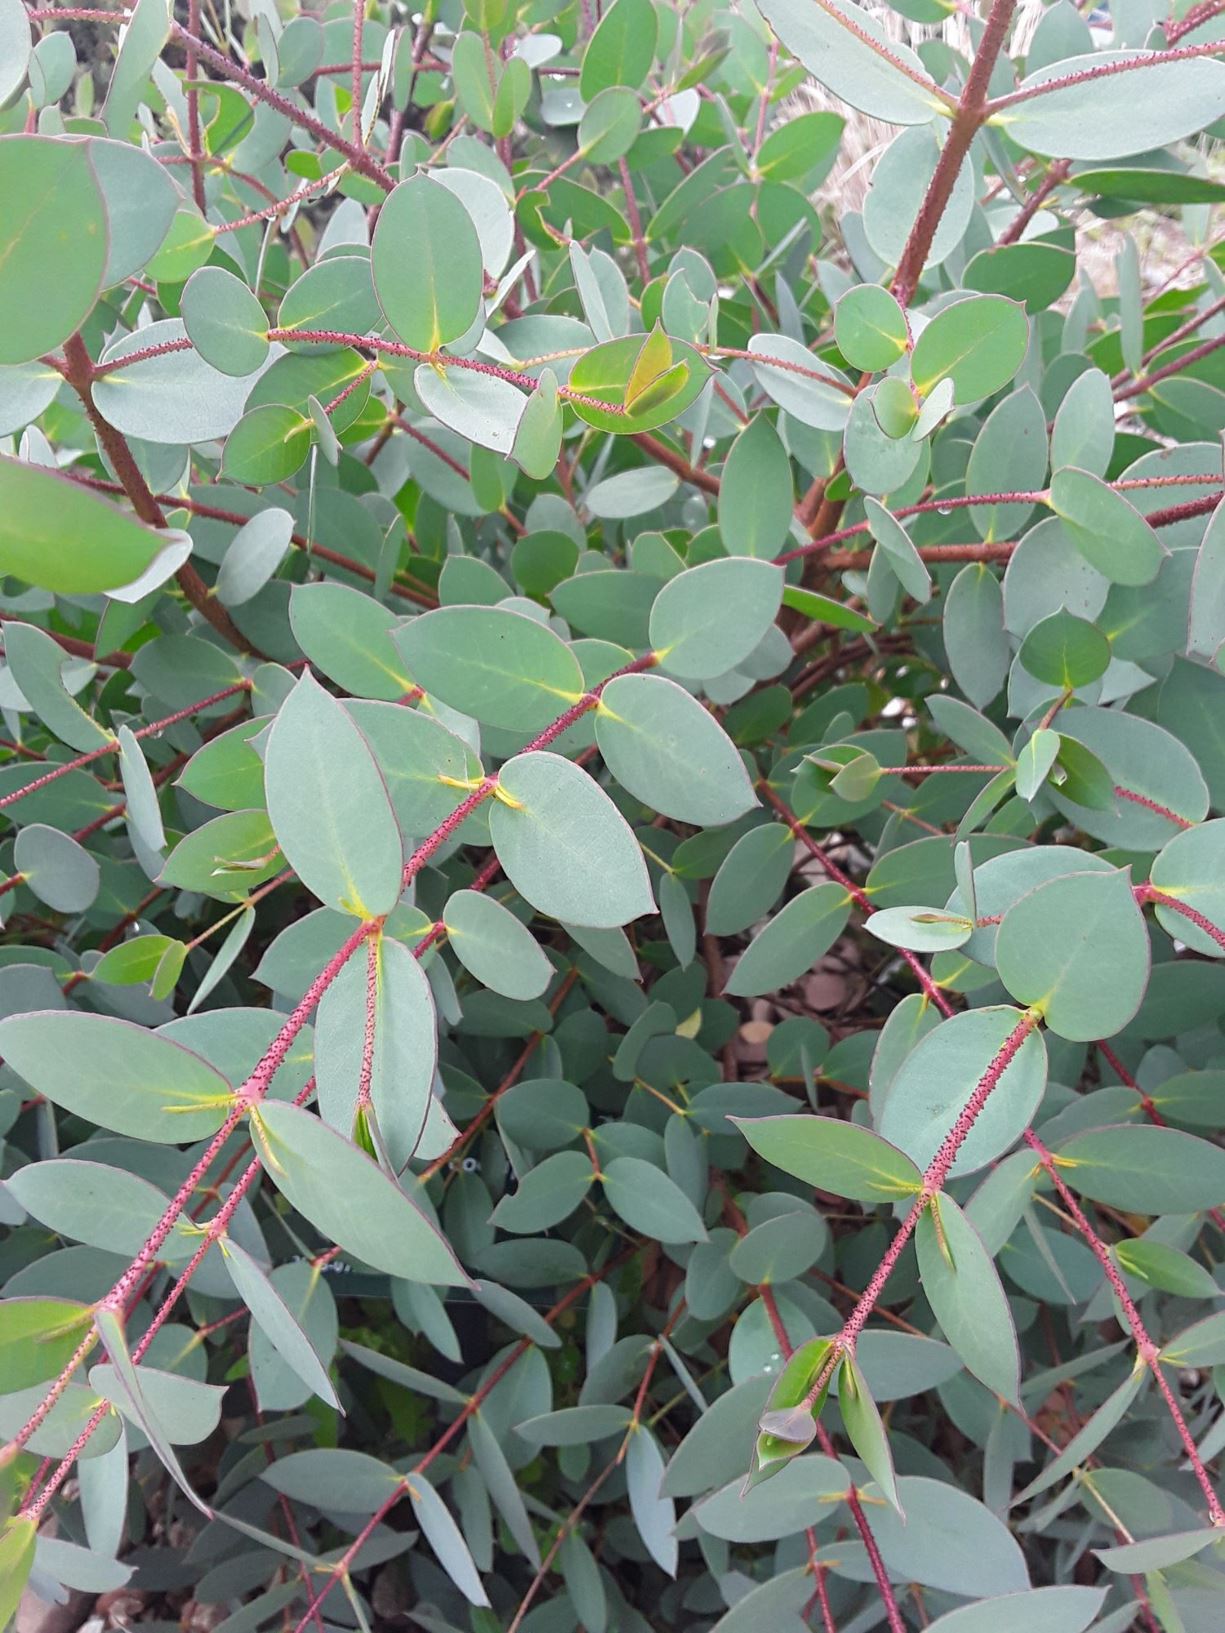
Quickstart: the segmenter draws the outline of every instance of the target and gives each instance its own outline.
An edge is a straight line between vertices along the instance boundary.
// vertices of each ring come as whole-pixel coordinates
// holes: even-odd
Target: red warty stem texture
[[[73,771],[88,765],[108,754],[118,751],[120,742],[116,739],[60,765],[0,799],[0,810],[5,808]],[[134,731],[133,736],[139,740],[152,736],[173,725],[182,721],[227,698],[251,690],[251,681],[243,680]]]
[[[925,1172],[918,1197],[894,1237],[861,1296],[832,1345],[829,1356],[804,1403],[813,1406],[844,1353],[853,1353],[856,1342],[924,1211],[943,1186],[961,1148],[1008,1067],[1040,1020],[1037,1010],[1025,1011],[990,1063]]]
[[[134,1289],[157,1260],[158,1254],[204,1177],[246,1112],[260,1103],[315,1006],[362,943],[382,928],[377,920],[360,923],[315,978],[245,1082],[235,1092],[235,1106],[173,1198],[133,1262],[99,1305],[120,1314]],[[496,792],[495,778],[485,778],[414,852],[404,865],[403,882],[406,886],[476,807]],[[0,1467],[12,1457],[37,1429],[93,1344],[84,1342],[24,1426],[0,1453]],[[597,704],[606,681],[582,697],[528,744],[524,752],[541,750]],[[640,672],[657,664],[655,653],[648,653],[619,672]],[[437,936],[433,932],[414,949],[419,957]],[[146,734],[165,725],[165,721],[144,729]],[[227,696],[249,683],[218,695]]]
[[[1031,1130],[1023,1136],[1059,1195],[1062,1203],[1097,1260],[1123,1312],[1136,1344],[1140,1360],[1150,1371],[1169,1411],[1195,1477],[1204,1495],[1208,1513],[1213,1526],[1225,1528],[1225,1512],[1213,1487],[1179,1405],[1162,1370],[1159,1350],[1147,1332],[1140,1314],[1108,1249],[1095,1232],[1076,1199],[1059,1174],[1058,1161]]]

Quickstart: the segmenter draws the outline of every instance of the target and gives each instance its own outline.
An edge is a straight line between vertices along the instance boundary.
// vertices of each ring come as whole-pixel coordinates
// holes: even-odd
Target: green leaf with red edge
[[[1024,1016],[1009,1006],[991,1006],[956,1014],[925,1035],[903,1060],[878,1116],[878,1131],[924,1169],[931,1162]],[[1004,1153],[1030,1124],[1046,1089],[1047,1061],[1044,1041],[1036,1028],[1029,1031],[987,1097],[952,1166],[952,1175],[972,1172]]]
[[[117,588],[136,580],[151,566],[166,545],[166,540],[113,502],[45,468],[0,455],[0,570],[32,585],[66,595],[92,594]]]
[[[1093,1200],[1141,1214],[1187,1213],[1225,1203],[1225,1151],[1206,1139],[1169,1127],[1146,1125],[1128,1126],[1120,1125],[1084,1130],[1059,1143],[1054,1152],[1058,1172],[1071,1189]]]
[[[1089,563],[1113,582],[1134,587],[1150,584],[1156,576],[1167,551],[1147,520],[1128,499],[1091,473],[1070,467],[1055,471],[1050,486],[1050,506],[1062,521],[1066,532]]]
[[[741,955],[723,990],[739,996],[754,996],[789,984],[809,970],[839,937],[850,914],[850,898],[842,886],[830,882],[813,885],[793,898],[766,924]]]
[[[253,1136],[262,1165],[276,1188],[326,1239],[387,1274],[433,1286],[462,1286],[468,1281],[447,1241],[408,1194],[351,1142],[303,1108],[284,1102],[266,1101],[251,1119]]]
[[[1148,933],[1126,870],[1107,873],[1073,873],[1041,883],[1007,910],[996,934],[995,955],[999,977],[1014,999],[1040,1008],[1046,1025],[1060,1036],[1081,1042],[1111,1036],[1128,1024],[1140,1006],[1148,983],[1151,955]]]
[[[1020,1356],[1010,1306],[998,1274],[978,1232],[950,1196],[940,1192],[922,1213],[916,1231],[916,1252],[924,1292],[945,1337],[967,1367],[992,1392],[1013,1403],[1018,1401]]]
[[[791,461],[769,417],[760,413],[739,432],[724,463],[718,502],[718,526],[728,554],[770,560],[782,549],[790,528],[793,503]]]
[[[285,860],[324,904],[363,919],[390,913],[400,896],[403,847],[387,788],[368,744],[346,710],[307,673],[303,676],[274,719],[265,749],[265,781],[268,816]]]
[[[1029,325],[1022,307],[1000,295],[971,295],[941,309],[925,328],[916,341],[911,358],[911,373],[917,389],[926,397],[942,379],[951,379],[958,404],[975,402],[1001,389],[1014,377],[1024,358],[1029,339]]]
[[[1202,916],[1225,935],[1225,819],[1212,819],[1188,828],[1169,841],[1155,858],[1148,878],[1155,888]],[[1158,902],[1153,905],[1156,917],[1167,933],[1203,956],[1218,958],[1225,956],[1225,949],[1218,940],[1175,908]]]
[[[36,1091],[57,1105],[100,1126],[141,1139],[165,1143],[186,1143],[216,1132],[234,1103],[229,1082],[199,1054],[128,1020],[68,1010],[24,1013],[0,1020],[0,1049],[8,1065]]]
[[[637,840],[609,797],[584,771],[554,753],[538,752],[516,756],[502,767],[498,780],[500,793],[489,812],[490,833],[497,856],[512,884],[537,910],[568,924],[613,929],[655,909],[645,862]]]
[[[917,1194],[923,1180],[920,1170],[904,1153],[878,1135],[860,1125],[831,1118],[800,1115],[762,1118],[729,1118],[752,1147],[762,1158],[816,1188],[862,1202],[897,1202]]]
[[[7,134],[0,138],[0,215],[5,219],[6,253],[0,268],[0,306],[11,314],[22,313],[20,322],[7,321],[0,339],[0,364],[24,363],[53,350],[85,324],[103,283],[108,251],[108,229],[105,205],[85,143],[56,140],[47,135]],[[24,31],[28,50],[28,22]]]
[[[468,211],[453,192],[422,172],[399,184],[381,206],[370,253],[376,297],[390,326],[401,341],[420,352],[431,353],[463,336],[476,320],[481,305],[483,270],[480,242]]]
[[[417,684],[451,708],[487,724],[522,733],[540,730],[583,697],[585,689],[581,669],[572,651],[553,630],[524,613],[502,607],[446,606],[419,616],[395,629],[393,638]]]
[[[324,1120],[346,1137],[355,1138],[359,1105],[359,1084],[363,1078],[368,1023],[373,1020],[367,1097],[382,1150],[395,1172],[403,1172],[421,1139],[431,1105],[438,1054],[438,1022],[428,980],[412,950],[386,933],[373,938],[347,961],[320,1000],[315,1023],[315,1065],[319,1109]]]

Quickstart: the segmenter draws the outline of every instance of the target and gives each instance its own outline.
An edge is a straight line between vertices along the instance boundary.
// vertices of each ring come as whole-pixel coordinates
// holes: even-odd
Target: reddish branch
[[[0,809],[4,809],[30,794],[46,786],[72,771],[80,769],[106,755],[118,751],[119,743],[117,738],[54,768],[16,790],[0,798]],[[171,726],[182,721],[227,698],[251,689],[251,681],[242,680],[209,696],[145,726],[138,728],[132,735],[138,739],[143,739],[157,734]]]
[[[905,1633],[905,1628],[882,1555],[857,1491],[852,1480],[845,1495],[845,1500],[862,1543],[884,1604],[891,1633]],[[826,1456],[836,1458],[836,1448],[823,1422],[816,1425],[818,1443]],[[823,1584],[821,1574],[817,1573],[818,1593],[822,1592]],[[828,1601],[823,1598],[823,1602],[828,1612]]]
[[[403,1476],[332,1568],[294,1631],[301,1633],[337,1584],[345,1580],[362,1547],[386,1517],[405,1497],[413,1494],[413,1476],[423,1476],[432,1464],[448,1447],[501,1381],[534,1345],[533,1339],[522,1338],[490,1373],[459,1410],[454,1420],[408,1474]],[[599,1270],[594,1271],[577,1283],[541,1318],[551,1326],[587,1292],[638,1253],[642,1244],[634,1244]]]
[[[1219,15],[1225,8],[1225,0],[1199,0],[1198,4],[1192,6],[1182,19],[1168,19],[1164,24],[1167,45],[1172,47],[1188,33]]]
[[[98,1307],[121,1312],[132,1293],[158,1259],[159,1252],[214,1161],[243,1117],[263,1100],[297,1036],[322,997],[366,938],[381,931],[380,919],[360,923],[315,978],[247,1079],[235,1092],[234,1103],[221,1128],[169,1204],[137,1256]],[[496,791],[496,778],[486,777],[410,856],[403,869],[404,888],[473,811]],[[601,691],[615,677],[611,676],[569,708],[526,746],[525,753],[543,749],[597,705]],[[19,1435],[0,1453],[0,1467],[16,1453],[43,1420],[57,1395],[40,1403]],[[61,1393],[90,1346],[83,1346],[50,1388]],[[621,669],[620,674],[640,672],[656,665],[655,654],[649,653]],[[419,957],[437,936],[432,934],[419,942],[414,950]]]
[[[365,1112],[371,1104],[374,1057],[377,1025],[379,982],[379,937],[371,936],[367,943],[366,997],[363,1044],[356,1098],[356,1103],[359,1115]]]
[[[1017,215],[997,240],[999,245],[1007,245],[1019,242],[1026,228],[1051,193],[1068,178],[1071,167],[1071,160],[1061,159],[1053,162],[1037,187],[1029,194]]]
[[[1064,1207],[1097,1260],[1121,1308],[1136,1344],[1140,1361],[1150,1370],[1170,1414],[1192,1470],[1204,1496],[1212,1526],[1225,1528],[1225,1512],[1213,1487],[1181,1410],[1162,1368],[1159,1349],[1148,1333],[1118,1267],[1059,1173],[1059,1161],[1032,1131],[1027,1131],[1024,1137],[1059,1195]]]
[[[1221,297],[1201,310],[1196,312],[1177,329],[1159,341],[1144,354],[1143,361],[1146,364],[1155,356],[1179,343],[1200,328],[1207,322],[1225,310],[1225,297]],[[1112,381],[1112,385],[1123,384],[1126,374],[1117,377]]]
[[[396,185],[388,172],[363,149],[332,131],[316,117],[278,92],[177,22],[172,22],[172,30],[184,45],[192,47],[200,59],[223,76],[242,86],[250,95],[274,108],[286,118],[309,132],[318,142],[344,155],[354,169],[374,181],[388,193]]]
[[[189,157],[191,167],[193,198],[202,216],[206,207],[203,171],[203,148],[199,107],[199,91],[197,83],[197,59],[194,45],[188,44],[185,53],[185,74],[188,127]],[[188,29],[193,36],[198,36],[200,29],[200,0],[188,0]]]
[[[294,530],[290,542],[297,548],[369,582],[376,580],[376,570]],[[157,495],[159,505],[185,510],[189,513],[241,527],[251,519],[242,513],[178,494]],[[426,607],[437,606],[436,596],[422,587],[394,579],[389,587],[392,593]],[[113,654],[103,659],[94,657],[92,648],[81,642],[52,634],[68,650],[97,661],[127,668],[132,661],[126,653]],[[102,491],[120,493],[124,491],[120,484],[107,482],[69,469],[61,473],[82,485]]]
[[[629,169],[625,158],[618,160],[619,170],[639,273],[644,289],[651,280],[641,216]]]
[[[167,526],[166,518],[148,486],[125,438],[99,411],[93,397],[94,364],[79,333],[69,337],[64,346],[64,377],[77,393],[100,443],[140,519],[153,528],[163,531]],[[253,645],[236,627],[225,610],[210,593],[194,566],[188,561],[177,569],[176,579],[188,600],[224,639],[240,651],[255,652]]]
[[[944,1185],[961,1148],[994,1090],[1041,1018],[1036,1010],[1027,1010],[1001,1045],[924,1173],[919,1194],[834,1342],[829,1357],[805,1400],[805,1405],[814,1405],[843,1355],[854,1353],[856,1342],[884,1289],[921,1216]]]
[[[132,661],[132,655],[122,651],[116,651],[102,655],[98,653],[94,644],[53,630],[45,630],[47,634],[68,653],[104,667],[123,669],[130,668]],[[122,491],[117,485],[111,485],[117,491]],[[18,752],[28,752],[19,747]],[[72,473],[63,472],[66,476]]]
[[[874,909],[865,891],[833,862],[779,797],[769,783],[763,779],[756,784],[764,798],[778,813],[791,829],[793,835],[818,862],[829,877],[842,886],[865,914],[870,914]],[[908,949],[899,949],[901,956],[914,973],[924,993],[946,1017],[953,1013],[953,1008],[948,999],[913,952]]]
[[[1139,55],[1132,58],[1100,64],[1065,75],[1051,78],[993,99],[985,105],[988,116],[992,118],[1009,108],[1044,95],[1103,79],[1206,56],[1219,55],[1223,49],[1220,40],[1204,44]],[[1006,127],[1006,121],[1000,121],[1001,125]]]
[[[882,1556],[852,1479],[848,1477],[848,1487],[845,1500],[868,1557],[886,1613],[891,1633],[906,1633],[905,1626]],[[757,1289],[783,1359],[788,1361],[794,1352],[772,1287],[764,1283]],[[836,1462],[840,1462],[836,1448],[824,1424],[819,1421],[816,1426],[818,1440],[825,1455]],[[821,1570],[814,1569],[816,1588],[828,1626],[831,1619]],[[744,1217],[740,1214],[740,1225],[745,1226]]]
[[[893,285],[893,292],[904,306],[910,302],[921,279],[938,228],[974,138],[986,118],[989,82],[1012,21],[1016,0],[993,0],[991,10],[963,92],[957,105],[932,178],[897,267]]]
[[[1148,513],[1146,519],[1149,525],[1154,528],[1167,526],[1212,513],[1217,508],[1224,490],[1218,489],[1212,493],[1190,501]]]
[[[353,38],[351,72],[351,93],[354,143],[357,148],[364,151],[365,146],[362,119],[363,104],[362,85],[364,67],[363,60],[363,41],[366,0],[353,0]]]
[[[1148,514],[1146,518],[1150,526],[1157,527],[1212,511],[1225,491],[1220,473],[1189,473],[1185,474],[1120,479],[1108,485],[1116,492],[1149,491],[1172,487],[1213,486],[1213,494]],[[1048,489],[1032,489],[977,495],[949,495],[900,507],[892,513],[898,521],[925,514],[943,514],[979,505],[1021,504],[1026,505],[1049,505],[1051,496]],[[870,525],[866,520],[819,537],[774,558],[781,565],[816,552],[825,552],[831,546],[870,533]],[[946,545],[925,547],[929,550],[958,551],[1011,551],[1015,545],[1005,543],[997,545]],[[946,556],[942,559],[1001,559],[993,556]]]
[[[1115,401],[1122,401],[1144,394],[1156,383],[1180,373],[1196,362],[1225,346],[1225,334],[1207,339],[1164,366],[1142,374],[1133,383],[1114,390]]]
[[[996,775],[1010,768],[1006,765],[976,764],[911,764],[898,769],[898,774],[909,777],[918,775],[925,779],[933,775]],[[1140,806],[1185,831],[1197,825],[1169,807],[1139,792],[1117,783],[1111,789],[1116,797]],[[1142,884],[1134,889],[1139,902],[1156,899],[1152,887]],[[1058,709],[1057,703],[1043,725],[1049,725]]]
[[[233,1104],[219,1129],[168,1204],[137,1255],[96,1308],[122,1317],[133,1295],[159,1259],[161,1250],[212,1166],[247,1113],[265,1097],[276,1074],[322,996],[363,942],[379,928],[377,921],[361,922],[317,975],[245,1082],[235,1092]],[[91,1328],[90,1341],[79,1348],[24,1425],[0,1452],[0,1468],[10,1461],[36,1430],[92,1346],[95,1331]],[[93,1430],[88,1424],[83,1438],[61,1463],[61,1480]],[[40,1513],[53,1487],[45,1489],[26,1512]],[[248,1168],[246,1179],[248,1188],[259,1169],[258,1158]],[[184,1273],[183,1286],[203,1255],[202,1251]],[[201,1248],[206,1251],[212,1240],[207,1234]],[[235,1186],[239,1201],[246,1189]]]
[[[1184,917],[1210,938],[1225,953],[1225,932],[1190,904],[1151,885],[1136,886],[1136,896],[1138,901],[1159,905]]]
[[[111,10],[96,8],[62,7],[46,7],[42,8],[27,8],[27,14],[30,19],[40,21],[55,21],[64,20],[124,23],[130,20],[131,13],[125,10]]]
[[[693,465],[667,443],[647,432],[632,433],[630,440],[634,442],[655,461],[671,470],[683,480],[714,496],[720,493],[720,481],[716,476]]]

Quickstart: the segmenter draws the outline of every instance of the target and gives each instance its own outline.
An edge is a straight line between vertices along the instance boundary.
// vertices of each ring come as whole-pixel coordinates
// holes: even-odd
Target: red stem
[[[194,343],[185,336],[144,347],[107,361],[95,363],[91,360],[91,378],[95,380],[151,359],[193,349]]]
[[[767,801],[780,815],[790,828],[793,835],[819,863],[830,878],[843,887],[865,914],[872,914],[874,908],[866,892],[832,861],[765,780],[761,780],[756,785]],[[946,1018],[954,1013],[953,1006],[914,953],[908,949],[897,949],[916,977],[924,992]]]
[[[0,809],[6,808],[26,796],[46,786],[72,771],[90,764],[102,757],[118,750],[118,738],[113,741],[57,766],[24,786],[0,798]],[[250,691],[252,682],[242,680],[206,698],[176,711],[170,715],[136,730],[132,735],[139,740],[151,736],[237,693]]]
[[[1100,1240],[1076,1199],[1058,1172],[1057,1161],[1036,1134],[1028,1130],[1024,1137],[1059,1195],[1063,1205],[1100,1265],[1123,1312],[1136,1344],[1140,1359],[1150,1370],[1169,1411],[1193,1472],[1204,1496],[1212,1526],[1225,1528],[1225,1512],[1209,1479],[1180,1407],[1161,1368],[1159,1349],[1147,1332],[1138,1310],[1128,1291],[1122,1276],[1104,1243]]]
[[[1150,1097],[1138,1084],[1122,1063],[1109,1045],[1103,1040],[1098,1040],[1094,1046],[1124,1086],[1136,1093],[1143,1109],[1151,1122],[1158,1126],[1167,1126],[1165,1120]]]
[[[851,1479],[845,1499],[868,1556],[886,1612],[890,1633],[907,1633],[882,1555]],[[772,1288],[767,1283],[758,1290],[784,1361],[790,1359],[793,1349]],[[840,1461],[836,1448],[824,1425],[818,1420],[816,1426],[817,1436],[824,1454],[836,1462]],[[828,1602],[823,1590],[823,1579],[820,1572],[814,1572],[828,1625],[830,1621]]]
[[[401,416],[394,415],[391,422],[408,434],[408,436],[426,448],[445,465],[467,482],[470,476],[468,468],[458,459],[444,449],[425,433],[415,427]]]
[[[1135,886],[1135,893],[1138,901],[1158,904],[1181,915],[1207,935],[1225,952],[1225,932],[1198,910],[1187,903],[1151,885]]]
[[[1179,343],[1225,309],[1225,297],[1221,297],[1202,310],[1195,313],[1177,329],[1157,343],[1144,355],[1143,362],[1146,364],[1155,356]],[[1112,385],[1123,384],[1126,378],[1126,373],[1113,379]]]
[[[1225,9],[1225,0],[1200,0],[1199,4],[1193,5],[1181,20],[1169,19],[1164,25],[1168,45],[1172,46],[1187,33],[1218,15]]]
[[[291,536],[293,546],[371,582],[377,577],[374,569],[308,538],[296,530]],[[231,523],[241,528],[250,518],[241,513],[176,494],[157,495],[159,504],[186,510],[191,514]],[[392,593],[429,607],[437,606],[436,597],[419,587],[415,588],[393,580],[390,588]],[[61,474],[83,485],[102,491],[123,493],[123,486],[68,470]],[[68,650],[92,658],[92,649],[82,642],[73,642],[67,637],[53,635]],[[125,653],[116,653],[105,659],[92,660],[129,667],[132,659]]]
[[[1150,527],[1156,528],[1175,524],[1181,521],[1195,518],[1213,512],[1217,507],[1222,495],[1222,490],[1218,489],[1211,494],[1177,505],[1148,513],[1146,519]]]
[[[641,216],[629,169],[623,156],[619,161],[619,170],[639,273],[644,288],[651,280]]]
[[[429,352],[378,337],[348,331],[292,328],[282,329],[273,328],[268,331],[269,340],[309,342],[365,348],[374,352],[403,357],[437,366],[458,368],[500,379],[530,392],[535,390],[538,382],[530,373],[440,351]],[[558,392],[564,399],[608,413],[623,413],[624,409],[561,385]]]
[[[1005,1071],[1039,1021],[1037,1011],[1027,1010],[992,1059],[924,1174],[920,1192],[832,1346],[828,1359],[804,1403],[814,1405],[844,1353],[853,1353],[858,1338],[925,1209],[942,1188],[960,1150]]]
[[[1220,473],[1206,473],[1122,479],[1107,485],[1120,492],[1170,487],[1218,484],[1215,495],[1191,501],[1185,505],[1151,513],[1145,519],[1154,527],[1212,510],[1222,495]],[[946,512],[978,505],[1023,504],[1049,504],[1050,492],[1045,490],[1019,490],[981,495],[951,495],[897,508],[892,514],[899,520],[922,514]],[[779,565],[870,532],[870,523],[864,521],[812,540],[774,558]],[[980,546],[942,546],[943,550],[984,548]],[[1012,544],[985,548],[1012,550]]]
[[[172,30],[185,46],[191,45],[199,57],[217,72],[240,85],[251,95],[270,106],[315,137],[317,141],[344,155],[355,169],[375,182],[389,193],[396,184],[388,172],[365,151],[332,131],[317,118],[275,91],[264,81],[259,79],[218,51],[180,24],[172,21]]]
[[[820,1608],[825,1633],[838,1633],[829,1599],[826,1581],[829,1567],[823,1564],[816,1563],[813,1557],[816,1551],[815,1533],[810,1527],[807,1534],[809,1544],[810,1558],[814,1575],[814,1596]]]
[[[351,89],[354,144],[359,150],[364,150],[365,146],[362,119],[363,40],[366,0],[353,0],[353,40],[351,70]]]
[[[343,164],[314,180],[308,180],[283,199],[274,201],[266,207],[250,212],[232,220],[218,223],[213,226],[214,235],[237,231],[247,226],[273,219],[289,210],[294,205],[313,193],[327,188],[344,170]]]
[[[1143,794],[1116,783],[1112,791],[1117,797],[1140,806],[1161,817],[1183,830],[1187,830],[1197,825],[1168,807]],[[1009,768],[1003,765],[974,764],[938,765],[920,764],[899,768],[899,774],[906,776],[921,774],[925,776],[943,774],[997,774]],[[1141,892],[1147,891],[1148,886],[1136,887]],[[1142,894],[1140,900],[1149,899]]]
[[[202,159],[203,155],[199,109],[199,93],[197,85],[197,60],[194,46],[188,45],[185,52],[185,72],[189,151],[192,179],[193,198],[202,216],[205,212],[206,204]],[[200,32],[200,0],[188,0],[188,27],[193,37]]]
[[[125,437],[102,415],[95,402],[92,389],[94,364],[80,334],[75,332],[64,344],[64,377],[78,395],[91,425],[138,517],[150,527],[161,530],[166,528],[166,518],[151,491]],[[221,605],[212,595],[189,558],[176,570],[175,579],[194,609],[230,644],[243,653],[257,651],[241,633]]]
[[[236,1092],[234,1109],[174,1197],[134,1261],[101,1303],[101,1307],[121,1309],[134,1288],[156,1260],[160,1250],[207,1171],[245,1112],[265,1097],[272,1080],[313,1009],[362,941],[379,929],[379,920],[361,923],[318,974],[250,1075]],[[405,887],[478,805],[494,794],[496,779],[486,778],[414,852],[404,865],[403,880]],[[542,749],[596,705],[600,694],[612,675],[568,709],[526,746],[524,753]],[[15,1445],[23,1444],[50,1409],[50,1402],[43,1402]],[[621,674],[637,672],[653,667],[658,660],[650,652],[617,672]],[[416,946],[419,957],[440,931],[438,926]],[[78,1362],[76,1358],[57,1382],[61,1391]],[[13,1451],[7,1447],[0,1457],[0,1466]]]
[[[1213,41],[1205,44],[1152,53],[1146,56],[1095,66],[998,97],[987,104],[987,113],[992,117],[1005,109],[1055,91],[1105,78],[1171,63],[1221,53],[1221,41]]]
[[[1115,390],[1114,401],[1123,401],[1144,394],[1154,384],[1164,379],[1178,374],[1192,364],[1213,353],[1225,345],[1225,335],[1207,339],[1167,364],[1150,372],[1144,373],[1131,384]],[[1216,49],[1221,50],[1222,46],[1218,45]]]
[[[275,1075],[317,1003],[361,943],[378,927],[374,920],[360,924],[318,974],[278,1032],[268,1050],[235,1095],[235,1102],[220,1128],[168,1204],[137,1256],[97,1306],[121,1314],[146,1273],[153,1267],[178,1218],[186,1211],[196,1190],[247,1111],[264,1098]],[[25,1425],[0,1452],[0,1468],[11,1459],[44,1419],[57,1393],[62,1391],[91,1345],[77,1351]],[[93,1429],[87,1424],[82,1446]],[[69,1461],[79,1453],[75,1447],[69,1455]],[[45,1489],[40,1502],[51,1494]]]
[[[378,1001],[379,977],[379,936],[370,936],[367,946],[366,1001],[362,1057],[360,1067],[356,1102],[359,1113],[368,1108],[371,1102],[371,1096]]]
[[[986,26],[924,198],[900,258],[892,288],[901,305],[908,305],[918,287],[938,228],[974,138],[986,117],[988,85],[1013,17],[1016,0],[993,0]]]
[[[721,486],[719,478],[706,471],[696,467],[682,455],[660,439],[649,433],[632,433],[630,439],[658,463],[672,470],[685,481],[710,494],[718,496]]]
[[[199,1246],[155,1313],[148,1328],[132,1352],[132,1361],[137,1364],[143,1358],[158,1331],[168,1318],[211,1247],[224,1232],[241,1202],[260,1172],[262,1162],[256,1157],[250,1163],[218,1212],[206,1227]],[[104,1404],[95,1411],[46,1484],[32,1501],[28,1499],[22,1513],[37,1521],[50,1499],[66,1478],[74,1463],[109,1410]],[[295,1104],[303,1105],[314,1091],[315,1081],[313,1076],[295,1098]],[[144,1292],[142,1287],[125,1301],[125,1315],[138,1303]]]
[[[1136,791],[1127,788],[1116,783],[1112,789],[1116,796],[1146,809],[1152,813],[1162,817],[1183,830],[1191,829],[1195,824],[1167,807]]]
[[[1068,178],[1071,166],[1071,160],[1061,159],[1053,162],[1039,185],[1030,193],[1016,216],[998,240],[999,245],[1014,244],[1020,240],[1025,229],[1051,193]]]

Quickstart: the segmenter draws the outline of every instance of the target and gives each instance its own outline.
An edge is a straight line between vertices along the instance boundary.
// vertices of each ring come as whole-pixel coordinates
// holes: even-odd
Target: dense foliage
[[[69,10],[0,0],[0,816],[0,1491],[0,1626],[28,1599],[117,1625],[246,1630],[410,1625],[435,1633],[889,1632],[1215,1633],[1225,1604],[1225,1147],[1225,473],[1225,250],[1214,243],[1216,139],[1225,129],[1225,4],[1117,3],[1103,29],[1066,0],[1029,14],[924,0],[866,11],[849,1],[444,0],[413,16],[386,0]]]

